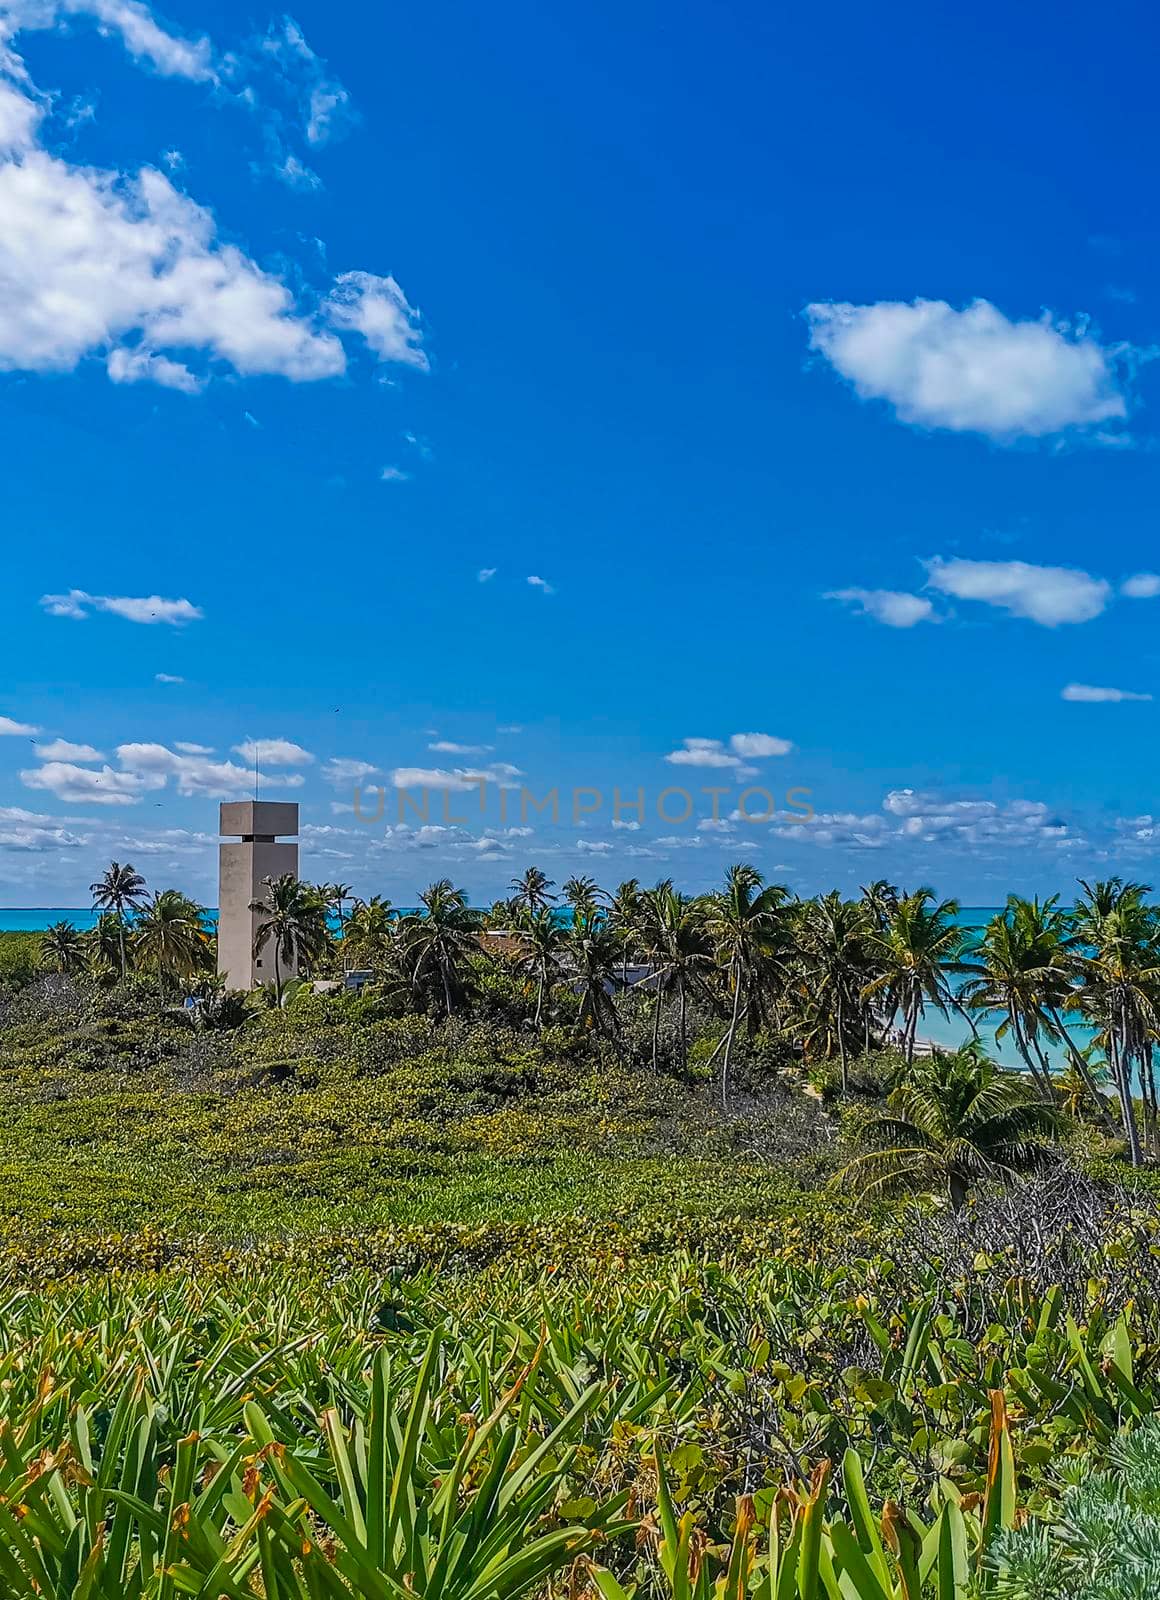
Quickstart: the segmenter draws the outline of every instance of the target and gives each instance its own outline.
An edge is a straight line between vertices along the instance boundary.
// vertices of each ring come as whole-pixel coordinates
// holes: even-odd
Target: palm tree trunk
[[[655,1002],[651,1046],[651,1068],[654,1075],[658,1074],[659,1070],[658,1063],[659,1036],[662,1006],[662,990],[659,972],[658,974],[655,995]]]
[[[687,1069],[687,1029],[686,992],[683,977],[678,977],[679,1015],[680,1061],[682,1074]]]
[[[1139,1060],[1139,1088],[1144,1106],[1144,1154],[1154,1157],[1157,1146],[1157,1096],[1155,1096],[1155,1073],[1152,1069],[1152,1045],[1146,1041]]]
[[[1107,1112],[1103,1096],[1100,1093],[1085,1059],[1073,1040],[1057,1008],[1053,1007],[1050,1011],[1050,1015],[1068,1050],[1071,1063],[1080,1076],[1096,1110],[1098,1116],[1108,1134],[1114,1134],[1114,1125]]]
[[[119,927],[119,947],[122,983],[127,979],[127,953],[123,915],[118,913]]]
[[[912,999],[908,1004],[906,1027],[906,1041],[905,1054],[908,1067],[913,1066],[918,1020],[918,1007],[916,999]]]
[[[732,1052],[739,1016],[741,993],[740,972],[734,970],[734,999],[732,1015],[727,1036],[722,1070],[721,1091],[722,1110],[728,1112],[729,1080]]]
[[[276,937],[273,943],[275,988],[277,1008],[281,1010],[283,989],[281,974],[280,949],[279,942]]]
[[[1017,1050],[1025,1064],[1038,1092],[1042,1098],[1049,1101],[1053,1099],[1049,1084],[1045,1085],[1032,1059],[1030,1049],[1024,1034],[1019,1014],[1013,1010],[1008,1013],[1012,1026]]]
[[[453,1011],[453,1001],[446,962],[440,961],[440,972],[445,1002],[447,1018],[451,1018]]]
[[[536,1007],[534,1019],[534,1026],[537,1031],[540,1031],[544,996],[545,975],[541,968],[538,986]]]
[[[1131,1164],[1134,1168],[1142,1166],[1142,1155],[1131,1092],[1130,1061],[1126,1057],[1121,1037],[1114,1027],[1110,1031],[1113,1060],[1112,1067],[1114,1080],[1119,1091],[1123,1124],[1128,1143]]]
[[[839,1050],[841,1067],[841,1092],[843,1096],[847,1096],[849,1087],[847,1053],[844,1032],[844,1020],[841,994],[839,990],[837,1001],[837,1026]]]

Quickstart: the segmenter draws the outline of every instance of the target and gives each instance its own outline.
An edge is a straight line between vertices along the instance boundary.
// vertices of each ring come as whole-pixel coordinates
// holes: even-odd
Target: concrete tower
[[[249,990],[274,980],[273,948],[269,943],[258,958],[253,953],[255,934],[263,918],[250,910],[251,904],[266,897],[263,879],[298,874],[298,849],[299,809],[296,803],[249,800],[223,803],[220,808],[219,875],[218,971],[232,989]],[[295,977],[295,972],[282,967],[283,980]],[[279,843],[278,835],[291,837]]]

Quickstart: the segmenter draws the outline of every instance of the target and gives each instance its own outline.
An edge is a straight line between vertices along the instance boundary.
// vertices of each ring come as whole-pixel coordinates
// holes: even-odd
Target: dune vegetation
[[[200,907],[116,864],[93,889],[104,915],[90,934],[65,925],[0,944],[0,1073],[6,1108],[0,1193],[0,1588],[17,1596],[413,1596],[817,1600],[1115,1597],[1155,1592],[1146,1447],[1160,1401],[1160,1215],[1152,1061],[1160,932],[1141,885],[1084,885],[1074,908],[1017,900],[969,941],[950,902],[871,884],[857,900],[798,900],[740,867],[712,897],[572,880],[559,900],[534,870],[482,916],[448,883],[432,885],[416,914],[353,899],[347,886],[270,883],[259,939],[279,956],[279,982],[254,996],[225,993],[213,976],[213,931]],[[924,1015],[960,1007],[979,1024],[980,1042],[948,1055],[922,1048]],[[1004,1072],[986,1056],[996,1027],[1013,1037],[1026,1071]],[[342,979],[351,966],[373,975],[356,993]]]

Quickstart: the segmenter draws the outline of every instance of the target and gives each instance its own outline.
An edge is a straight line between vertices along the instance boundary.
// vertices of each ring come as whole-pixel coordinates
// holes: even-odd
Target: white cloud
[[[1132,576],[1124,580],[1120,587],[1120,591],[1123,596],[1133,599],[1148,599],[1160,596],[1160,574],[1144,572]]]
[[[815,303],[806,308],[811,348],[820,352],[863,399],[882,399],[891,404],[902,421],[922,426],[980,433],[997,440],[1043,436],[1123,419],[1128,411],[1114,368],[1115,351],[1102,347],[1081,325],[1077,330],[1048,318],[1013,322],[988,301],[977,300],[959,311],[943,301],[917,300],[913,303],[885,302],[859,306],[847,303]]]
[[[1034,565],[1019,561],[998,562],[935,558],[926,563],[929,587],[962,600],[976,600],[1049,627],[1091,620],[1101,614],[1111,597],[1110,584],[1081,570]]]
[[[179,741],[175,741],[174,747],[177,751],[191,755],[209,755],[213,753],[213,749],[199,744]]]
[[[11,0],[0,20],[0,39],[7,23],[9,31],[28,28],[51,28],[67,17],[88,17],[94,20],[102,32],[117,34],[130,55],[149,66],[162,75],[209,83],[216,81],[211,44],[207,38],[187,39],[169,31],[158,23],[147,6],[136,0]]]
[[[436,753],[464,756],[481,755],[490,753],[494,747],[487,745],[475,745],[461,744],[446,740],[440,740],[427,745],[429,750]]]
[[[264,270],[237,245],[220,240],[212,212],[181,192],[161,170],[113,171],[70,163],[39,142],[39,126],[52,102],[31,84],[22,63],[10,48],[0,48],[0,354],[0,371],[71,372],[87,357],[101,358],[115,383],[148,381],[192,394],[220,364],[243,376],[279,375],[296,382],[323,379],[343,374],[347,358],[335,328],[361,333],[381,359],[426,367],[413,313],[395,280],[361,272],[343,274],[319,309],[301,308],[283,278]],[[68,12],[91,15],[121,36],[132,53],[165,73],[216,82],[207,41],[185,41],[165,32],[135,0],[74,0],[61,5],[28,1],[0,17],[0,44],[22,25],[51,26]],[[278,158],[284,180],[309,181],[308,168],[285,152]],[[323,127],[320,104],[310,118],[317,134]],[[346,94],[331,95],[332,112]],[[235,58],[231,73],[244,70]],[[256,105],[253,94],[238,97]]]
[[[426,370],[429,364],[421,345],[417,312],[411,307],[396,280],[362,271],[352,271],[340,275],[325,303],[326,314],[335,327],[360,334],[380,360],[398,362]]]
[[[520,769],[508,763],[496,762],[476,769],[428,769],[412,767],[400,767],[390,772],[390,781],[396,789],[430,789],[456,792],[480,789],[481,784],[494,783],[504,786],[515,778],[524,776]]]
[[[7,736],[32,736],[38,734],[41,730],[36,726],[19,722],[7,716],[0,716],[0,737]]]
[[[728,769],[741,776],[753,773],[755,769],[748,766],[739,754],[726,749],[722,740],[698,737],[691,737],[683,739],[681,748],[666,754],[665,761],[673,765],[715,769]]]
[[[410,480],[410,474],[397,466],[391,465],[383,467],[380,476],[381,481],[388,482],[406,482]]]
[[[784,756],[792,752],[794,748],[792,742],[779,737],[761,733],[738,733],[731,736],[729,745],[735,754],[750,759],[761,759]]]
[[[51,792],[64,801],[91,804],[124,806],[137,803],[145,792],[163,786],[164,779],[158,781],[151,775],[115,770],[106,764],[99,771],[65,762],[50,761],[36,769],[20,771],[21,782],[28,788]]]
[[[161,684],[178,685],[186,683],[184,677],[160,672],[155,674],[155,681]]]
[[[576,850],[578,854],[603,855],[610,853],[614,847],[607,841],[592,841],[580,838],[576,843]]]
[[[323,780],[336,787],[341,787],[355,783],[360,783],[375,774],[379,769],[373,764],[361,760],[346,758],[332,758],[320,769]]]
[[[925,621],[938,621],[931,600],[911,593],[879,589],[846,588],[825,593],[823,597],[855,606],[860,614],[869,616],[888,627],[906,629]]]
[[[715,768],[732,768],[739,765],[739,758],[727,751],[721,740],[695,737],[683,739],[683,748],[668,753],[664,758],[669,764]]]
[[[922,843],[947,842],[972,846],[1010,845],[1016,847],[1042,845],[1056,847],[1077,842],[1068,825],[1043,802],[1016,800],[1001,804],[992,800],[951,799],[935,794],[906,789],[889,792],[882,803],[885,812],[900,819],[899,838]]]
[[[7,852],[37,853],[58,849],[75,849],[88,842],[86,838],[71,832],[62,826],[59,819],[13,807],[0,807],[0,850]]]
[[[44,595],[39,602],[51,616],[83,620],[93,611],[105,612],[139,624],[162,624],[179,625],[203,618],[203,611],[186,599],[167,599],[156,595],[141,597],[124,597],[93,595],[75,588],[64,595]],[[158,681],[174,681],[159,674]]]
[[[311,763],[314,759],[313,755],[298,744],[283,738],[248,739],[233,747],[234,753],[242,757],[252,769],[253,765],[265,766],[285,766]]]
[[[1150,693],[1135,692],[1116,688],[1094,686],[1075,683],[1070,683],[1061,692],[1061,698],[1066,701],[1084,703],[1114,703],[1130,701],[1145,702],[1151,701],[1153,697]]]
[[[316,146],[327,141],[335,124],[345,119],[350,101],[349,93],[340,85],[332,81],[315,86],[310,95],[310,113],[306,131],[309,141]]]
[[[481,568],[477,574],[477,579],[479,583],[487,583],[495,576],[498,569],[494,568]]]
[[[629,819],[613,818],[611,825],[614,830],[623,831],[639,831],[641,827],[641,823],[637,820]]]
[[[244,768],[227,761],[213,761],[204,756],[179,753],[160,744],[134,743],[118,746],[116,755],[129,776],[150,788],[163,788],[171,777],[180,795],[226,798],[251,792],[254,779],[252,768]],[[283,773],[276,776],[262,774],[262,787],[299,787],[305,782],[300,774]]]
[[[56,761],[90,763],[102,761],[106,758],[101,752],[88,744],[75,744],[63,739],[57,739],[47,744],[34,746],[34,751],[38,759],[45,761]]]
[[[529,575],[526,580],[529,585],[539,589],[544,595],[552,595],[556,592],[554,586],[542,577],[534,575]]]
[[[316,191],[322,187],[322,180],[318,173],[308,166],[292,153],[287,153],[284,158],[273,166],[274,175],[290,188],[308,192]]]
[[[31,145],[0,166],[0,276],[6,287],[0,306],[0,368],[49,372],[73,370],[84,357],[104,352],[109,375],[118,381],[146,378],[189,390],[197,381],[187,367],[164,356],[165,350],[198,351],[244,375],[277,374],[300,382],[334,376],[345,370],[345,356],[339,340],[297,313],[290,291],[232,244],[218,243],[212,214],[175,189],[167,177],[148,167],[133,176],[74,166]]]

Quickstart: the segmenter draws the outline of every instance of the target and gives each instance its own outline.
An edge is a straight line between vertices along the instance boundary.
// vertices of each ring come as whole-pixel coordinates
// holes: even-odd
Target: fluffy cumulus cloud
[[[312,763],[314,759],[313,755],[295,742],[282,738],[248,739],[233,747],[234,753],[242,757],[251,766],[289,766]]]
[[[0,852],[40,853],[53,850],[78,848],[87,842],[86,837],[75,833],[63,825],[59,819],[13,807],[0,807]]]
[[[753,775],[755,769],[748,764],[752,761],[788,755],[795,748],[790,740],[765,733],[738,733],[732,735],[727,743],[721,739],[700,737],[686,737],[679,748],[666,754],[665,761],[671,765],[728,771],[739,777]]]
[[[53,101],[34,86],[10,42],[21,27],[54,25],[70,15],[86,15],[120,38],[133,56],[160,74],[216,83],[220,75],[208,41],[170,34],[135,0],[62,0],[61,4],[19,2],[0,17],[0,370],[59,372],[74,370],[85,358],[102,360],[115,383],[147,382],[187,393],[200,389],[216,370],[310,381],[335,377],[347,367],[341,332],[359,333],[379,360],[427,367],[414,314],[396,280],[366,272],[345,272],[318,305],[299,301],[281,276],[264,269],[237,245],[220,238],[214,216],[159,170],[115,171],[77,164],[56,155],[41,133]],[[321,144],[338,122],[346,91],[325,78],[312,56],[305,111],[307,137]]]
[[[380,360],[407,364],[426,371],[428,359],[422,347],[417,315],[393,277],[382,277],[363,271],[350,271],[340,276],[326,302],[326,313],[335,327],[360,334]]]
[[[374,764],[359,759],[335,757],[328,760],[320,770],[324,780],[335,787],[344,787],[354,784],[359,784],[376,775],[378,769]]]
[[[150,625],[159,624],[180,625],[203,618],[203,612],[186,598],[168,599],[157,595],[134,597],[93,595],[75,588],[64,595],[42,595],[40,603],[50,615],[84,621],[92,612],[105,612],[136,623]],[[181,679],[157,673],[157,682],[181,682]]]
[[[1123,581],[1120,588],[1121,594],[1127,598],[1136,599],[1150,599],[1160,596],[1160,574],[1143,572],[1131,576]]]
[[[100,762],[105,759],[102,752],[87,744],[73,743],[64,739],[57,739],[45,744],[35,746],[35,753],[39,760],[90,763]]]
[[[1111,598],[1111,586],[1104,580],[1077,569],[1035,565],[1019,561],[983,561],[937,557],[927,562],[927,581],[930,588],[961,600],[978,601],[1048,627],[1089,621],[1101,614]]]
[[[730,737],[730,748],[740,757],[752,759],[761,759],[784,756],[790,754],[794,747],[791,741],[765,733],[736,733]]]
[[[921,622],[937,620],[932,602],[926,598],[912,593],[881,589],[847,588],[828,592],[823,597],[853,606],[858,612],[892,628],[907,629]]]
[[[680,748],[666,754],[664,759],[672,765],[714,769],[738,769],[746,764],[737,753],[726,748],[722,740],[702,737],[688,737],[683,740]]]
[[[1077,848],[1084,839],[1044,802],[1023,800],[999,801],[949,797],[938,793],[901,789],[888,792],[878,813],[818,813],[806,820],[779,817],[771,831],[776,838],[819,846],[863,850],[901,849],[917,846],[941,846],[979,853],[1004,848],[1023,850],[1039,848],[1052,852]]]
[[[255,779],[252,766],[242,767],[228,761],[215,760],[204,754],[187,754],[156,743],[130,743],[117,746],[117,759],[126,772],[150,788],[163,788],[172,779],[179,795],[223,798],[250,793]],[[300,774],[279,773],[275,776],[263,773],[262,786],[301,787],[304,781]]]
[[[1144,702],[1151,701],[1153,697],[1150,693],[1138,692],[1112,687],[1101,687],[1077,683],[1070,683],[1061,692],[1061,698],[1067,701],[1081,703],[1116,703],[1129,701]]]
[[[33,725],[20,722],[8,716],[0,716],[0,737],[5,736],[17,737],[22,736],[33,736],[40,732],[39,728]]]
[[[927,843],[946,841],[969,845],[1068,846],[1078,842],[1065,821],[1042,802],[1019,799],[1002,803],[990,800],[953,799],[908,788],[889,792],[882,803],[885,813],[899,819],[899,836],[905,840]]]
[[[117,768],[107,763],[95,766],[104,757],[90,746],[72,745],[62,740],[36,749],[41,763],[37,768],[21,771],[20,779],[27,788],[51,793],[64,802],[110,806],[129,806],[172,784],[181,796],[225,799],[251,793],[254,780],[253,767],[215,759],[207,747],[182,742],[172,748],[156,743],[125,743],[116,748]],[[262,786],[298,788],[305,782],[301,773],[262,774]],[[286,750],[299,748],[284,741],[275,741]]]
[[[60,761],[46,761],[39,768],[20,771],[21,782],[29,789],[49,792],[64,802],[113,806],[135,805],[147,791],[161,786],[150,775],[131,771],[117,771],[107,764],[98,769]]]
[[[1072,428],[1096,429],[1125,418],[1128,408],[1115,371],[1115,355],[1082,328],[1075,330],[1048,317],[1014,322],[984,299],[958,310],[942,300],[867,304],[815,303],[806,308],[811,348],[819,352],[862,398],[887,401],[902,421],[919,426],[978,433],[1000,441],[1057,434]]]

